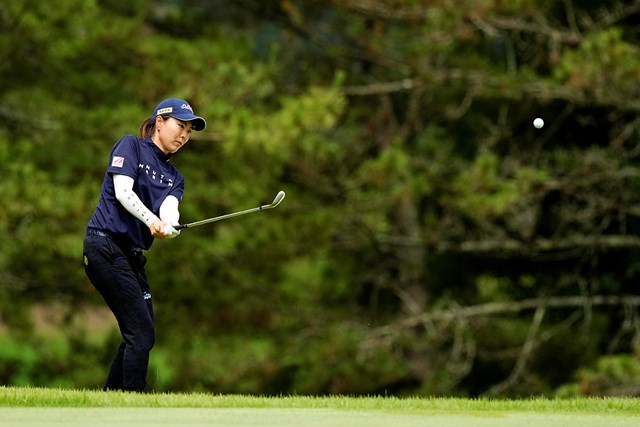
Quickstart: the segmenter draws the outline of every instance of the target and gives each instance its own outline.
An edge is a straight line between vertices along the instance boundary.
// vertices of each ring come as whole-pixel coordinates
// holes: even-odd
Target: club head
[[[283,191],[279,191],[275,197],[273,201],[270,205],[271,208],[274,208],[280,204],[285,197],[285,192]]]

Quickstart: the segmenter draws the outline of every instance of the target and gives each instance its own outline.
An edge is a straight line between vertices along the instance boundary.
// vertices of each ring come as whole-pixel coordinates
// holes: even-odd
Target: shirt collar
[[[172,153],[166,154],[155,144],[151,138],[152,137],[148,137],[143,141],[146,143],[151,147],[153,151],[155,156],[159,159],[164,162],[169,162],[172,156]]]

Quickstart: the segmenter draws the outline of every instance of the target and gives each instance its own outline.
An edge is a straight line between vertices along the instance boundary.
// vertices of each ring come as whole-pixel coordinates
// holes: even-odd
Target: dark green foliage
[[[511,396],[554,393],[563,383],[562,393],[638,393],[620,377],[636,377],[640,265],[639,80],[637,2],[517,1],[268,1],[68,0],[53,2],[6,0],[0,7],[0,232],[3,237],[0,249],[0,380],[5,383],[99,387],[119,338],[114,334],[93,342],[93,327],[76,329],[81,307],[102,308],[102,302],[85,277],[81,262],[82,233],[95,205],[111,147],[124,133],[134,133],[160,99],[171,96],[185,97],[208,122],[207,131],[196,135],[173,159],[187,179],[181,219],[188,222],[268,203],[279,190],[288,196],[278,209],[185,231],[176,240],[157,242],[149,253],[148,270],[156,301],[158,338],[148,381],[155,390],[202,390],[230,393],[485,395]],[[42,326],[32,316],[34,303],[57,306],[62,316],[55,339],[39,341]],[[547,123],[540,131],[531,125],[538,116]]]

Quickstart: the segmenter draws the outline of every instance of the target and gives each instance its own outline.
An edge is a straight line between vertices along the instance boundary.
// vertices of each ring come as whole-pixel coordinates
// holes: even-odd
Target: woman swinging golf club
[[[207,125],[203,118],[195,115],[189,103],[181,99],[171,98],[163,101],[156,107],[151,117],[143,121],[140,127],[140,137],[126,135],[116,143],[112,150],[102,186],[99,202],[89,222],[83,248],[85,271],[91,282],[100,293],[117,320],[123,340],[112,363],[103,390],[143,391],[145,387],[150,353],[155,341],[153,307],[150,290],[145,270],[146,259],[142,252],[150,248],[154,239],[172,238],[181,233],[173,227],[178,225],[179,215],[178,206],[184,192],[184,178],[170,162],[171,156],[189,141],[191,131],[203,131]]]

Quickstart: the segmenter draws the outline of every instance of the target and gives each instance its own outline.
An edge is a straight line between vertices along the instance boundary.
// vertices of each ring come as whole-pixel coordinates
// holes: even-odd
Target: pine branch
[[[598,295],[594,296],[564,296],[535,298],[517,301],[498,302],[462,307],[457,307],[427,312],[403,318],[394,323],[377,328],[378,332],[383,335],[402,329],[406,329],[441,321],[448,322],[461,318],[468,319],[478,317],[494,316],[516,314],[521,312],[543,308],[550,309],[557,309],[583,307],[623,306],[628,307],[640,307],[640,296],[626,295]]]
[[[527,362],[533,353],[536,346],[536,338],[546,312],[546,306],[539,306],[536,310],[525,341],[515,365],[510,374],[505,380],[491,387],[486,393],[490,396],[497,396],[513,386],[518,380],[524,371]]]
[[[635,249],[640,249],[640,237],[623,235],[607,235],[603,236],[579,236],[554,239],[537,239],[531,242],[526,242],[514,240],[472,240],[460,242],[450,242],[444,241],[436,244],[436,252],[456,252],[474,254],[514,253],[531,255],[554,252],[564,252],[578,249],[597,248],[604,250]]]

